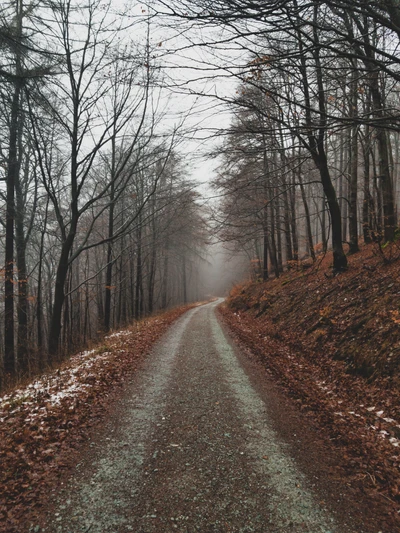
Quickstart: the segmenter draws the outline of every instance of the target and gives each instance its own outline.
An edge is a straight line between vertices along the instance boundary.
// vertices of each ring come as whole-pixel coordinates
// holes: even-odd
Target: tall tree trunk
[[[110,204],[108,216],[108,237],[109,241],[107,245],[107,262],[106,273],[105,296],[104,321],[104,329],[106,332],[110,330],[111,310],[112,288],[113,253],[113,245],[112,240],[114,236],[114,221],[115,199],[116,162],[116,137],[115,124],[111,142],[111,172],[110,181],[111,179],[110,188]]]
[[[362,219],[363,237],[366,244],[372,242],[371,235],[371,212],[373,208],[373,202],[372,197],[370,191],[370,167],[369,150],[368,146],[363,148],[364,168],[363,193],[362,215]]]
[[[41,233],[40,249],[39,254],[38,274],[37,297],[36,307],[37,329],[37,344],[39,356],[39,368],[43,370],[45,363],[44,359],[43,342],[43,314],[42,291],[43,260],[44,250],[44,240],[47,229],[47,223],[49,202],[49,198],[47,198],[44,221],[43,222],[43,227]]]
[[[272,206],[270,206],[274,209],[275,215],[276,238],[277,248],[277,257],[279,273],[283,271],[283,265],[282,242],[281,219],[280,211],[281,211],[278,196],[273,201]]]
[[[266,248],[264,247],[264,251],[267,250],[270,256],[270,261],[276,277],[278,278],[280,274],[275,236],[276,225],[275,225],[274,200],[274,193],[271,189],[271,184],[268,179],[270,175],[270,172],[265,134],[263,132],[263,196],[264,200],[263,213],[264,220],[263,222],[265,230],[264,235],[269,229],[270,239]],[[264,257],[264,263],[266,263],[266,259]],[[264,246],[266,242],[264,238]]]
[[[347,259],[343,249],[342,240],[342,228],[340,208],[337,200],[336,193],[331,180],[326,155],[323,146],[319,145],[319,154],[314,160],[319,169],[322,183],[329,210],[331,223],[332,237],[333,262],[334,270],[339,271],[347,268]]]
[[[328,248],[328,242],[326,228],[326,213],[325,198],[323,195],[321,205],[321,234],[322,248],[324,253],[326,253]]]
[[[99,326],[104,325],[104,299],[103,295],[104,291],[103,291],[105,284],[105,279],[103,276],[103,272],[101,271],[96,278],[97,279],[96,286],[96,293],[97,299],[96,297],[97,309],[97,320]],[[100,264],[97,254],[95,250],[95,264]],[[101,255],[101,250],[100,253]]]
[[[135,266],[133,248],[133,238],[132,240],[130,254],[130,319],[134,318],[135,314]]]
[[[148,278],[148,311],[150,315],[153,312],[154,304],[155,273],[156,271],[156,254],[157,250],[156,245],[156,217],[155,202],[156,200],[154,195],[151,202],[152,210],[151,230],[150,259]]]
[[[72,227],[68,236],[62,247],[56,274],[56,278],[54,292],[54,299],[50,322],[48,346],[48,351],[50,356],[54,356],[57,354],[59,347],[59,342],[62,326],[62,311],[65,298],[65,284],[69,268],[69,258],[73,243],[76,231],[76,227]]]
[[[291,180],[290,199],[290,219],[291,231],[293,247],[293,259],[297,262],[299,258],[299,253],[298,232],[296,216],[296,172],[293,168],[291,175],[292,176]],[[293,143],[293,157],[295,154],[295,148]]]
[[[110,330],[111,312],[112,286],[113,256],[113,244],[111,240],[107,243],[106,269],[105,284],[104,311],[104,329],[106,332]],[[114,215],[114,203],[112,200],[111,202],[109,210],[108,235],[108,239],[112,239],[113,235]],[[111,186],[111,194],[113,195],[114,190]]]
[[[168,237],[167,237],[164,249],[163,267],[162,284],[162,293],[161,308],[166,309],[168,304],[168,300],[169,266],[169,246]]]
[[[16,366],[15,355],[14,310],[14,232],[15,210],[15,184],[18,179],[20,168],[20,158],[18,154],[18,144],[19,130],[22,126],[20,112],[23,83],[21,54],[22,28],[24,12],[23,5],[23,0],[16,0],[15,5],[15,21],[16,25],[15,38],[16,49],[15,56],[15,78],[11,106],[9,140],[6,181],[6,224],[5,247],[5,255],[4,312],[4,368],[5,374],[14,375]]]
[[[187,282],[186,261],[186,257],[185,250],[183,251],[182,262],[182,279],[183,299],[183,303],[186,304],[188,303],[187,288]]]
[[[285,242],[286,262],[290,262],[293,261],[293,252],[291,236],[290,217],[289,197],[286,184],[284,182],[283,201],[284,206],[283,209],[284,213],[283,216],[284,226]]]
[[[373,176],[373,191],[375,200],[374,201],[375,208],[374,211],[374,224],[375,240],[377,239],[382,240],[382,231],[383,215],[381,190],[378,184],[378,178],[379,174],[377,165],[376,160],[376,148],[375,143],[370,150],[371,160],[372,158]]]
[[[312,231],[310,214],[304,186],[301,173],[301,169],[299,166],[298,176],[298,180],[300,187],[301,194],[304,208],[305,215],[306,229],[307,242],[308,246],[313,262],[317,259],[316,258],[314,248],[313,238]]]
[[[123,277],[124,279],[123,264],[122,242],[121,241],[120,254],[118,273],[118,290],[117,294],[118,294],[117,317],[117,327],[121,326],[123,322],[123,303],[124,297],[123,292],[124,288]]]
[[[322,185],[329,209],[332,231],[333,268],[336,272],[347,268],[347,259],[343,249],[342,240],[342,224],[340,208],[330,174],[324,144],[325,135],[327,124],[326,105],[322,66],[321,67],[320,53],[321,47],[319,42],[318,23],[318,14],[319,6],[315,3],[313,19],[314,17],[313,33],[314,41],[313,56],[315,67],[315,71],[316,83],[318,91],[318,125],[316,129],[313,121],[309,82],[306,60],[304,54],[302,38],[299,31],[299,44],[302,79],[305,98],[305,104],[306,122],[308,130],[308,149],[319,171]]]
[[[293,261],[293,253],[290,222],[291,216],[289,204],[289,196],[288,185],[285,177],[289,169],[288,170],[286,151],[282,148],[285,146],[282,129],[279,125],[279,142],[281,147],[280,151],[280,155],[282,170],[282,184],[283,190],[282,194],[283,204],[283,223],[285,238],[285,247],[286,263]]]
[[[148,311],[150,314],[153,313],[154,307],[154,293],[155,283],[156,261],[156,249],[155,238],[151,244],[150,259],[149,271],[148,278]]]
[[[18,302],[17,306],[18,326],[17,353],[19,370],[25,375],[29,369],[28,346],[29,342],[28,319],[28,277],[26,259],[27,236],[25,234],[24,221],[25,223],[25,207],[24,194],[20,177],[20,173],[17,174],[15,182],[16,209],[15,216],[15,233],[16,253],[18,276]],[[24,177],[23,182],[27,185],[29,177],[29,157],[25,155],[25,162],[23,175]],[[22,122],[19,134],[19,167],[21,166],[23,150],[22,135]],[[35,187],[37,192],[37,183]]]
[[[358,235],[358,215],[357,211],[358,173],[358,127],[356,122],[358,115],[358,96],[358,71],[355,64],[353,64],[350,95],[350,117],[353,122],[351,130],[350,157],[350,169],[349,192],[349,253],[353,254],[359,252]]]
[[[91,327],[90,306],[90,302],[89,283],[85,283],[85,299],[84,312],[83,335],[83,341],[86,346],[86,344],[88,339],[92,338],[91,331]],[[87,256],[87,266],[85,274],[85,279],[89,279],[89,256]]]
[[[136,275],[135,298],[135,319],[138,320],[142,315],[143,302],[142,301],[142,285],[143,281],[142,277],[142,225],[141,216],[139,219],[139,225],[137,233],[137,247],[136,254],[137,252],[136,269]]]
[[[272,195],[271,191],[268,206],[270,222],[269,220],[270,234],[270,246],[268,247],[270,254],[270,259],[273,270],[276,278],[280,277],[279,263],[278,265],[277,250],[275,236],[276,229],[275,224],[275,216],[273,206]]]
[[[345,174],[345,146],[347,143],[343,141],[343,132],[339,132],[339,137],[339,190],[338,192],[339,196],[338,200],[339,204],[339,208],[342,215],[342,232],[345,233],[346,231],[346,219],[345,208],[347,200],[345,198],[345,181],[346,183]],[[342,235],[343,242],[345,239],[346,235]]]
[[[15,374],[15,355],[14,314],[14,234],[15,210],[15,185],[19,172],[19,160],[17,150],[18,141],[19,115],[21,92],[21,81],[16,81],[12,100],[10,126],[9,148],[6,181],[6,217],[5,262],[4,308],[5,328],[4,337],[5,341],[4,352],[4,369],[6,374]]]
[[[265,196],[263,211],[263,260],[262,277],[265,282],[269,278],[268,265],[269,241],[268,230],[268,203],[266,195]],[[266,191],[263,193],[266,194]]]
[[[364,63],[369,75],[369,85],[372,101],[372,112],[374,116],[380,123],[375,132],[379,157],[379,175],[382,194],[383,220],[383,234],[385,242],[393,241],[395,234],[396,220],[392,178],[390,170],[389,149],[387,133],[383,126],[382,121],[385,117],[384,112],[384,102],[379,81],[379,70],[374,61],[375,57],[375,52],[370,40],[370,33],[368,30],[363,36],[366,56],[364,60]],[[364,20],[365,29],[369,27],[368,19],[365,15]]]
[[[16,229],[16,247],[17,257],[18,279],[18,303],[17,307],[18,325],[18,340],[17,344],[18,366],[23,373],[27,372],[29,366],[28,353],[28,278],[26,260],[26,243],[23,226],[20,220],[18,220],[19,216],[17,216]]]
[[[363,189],[362,219],[363,234],[364,242],[368,243],[372,242],[371,233],[371,214],[373,210],[373,201],[370,190],[370,151],[371,147],[370,134],[370,127],[368,123],[365,127],[363,150],[364,170]],[[368,92],[364,113],[368,116],[370,112],[370,92]]]
[[[269,278],[268,265],[269,242],[268,231],[265,227],[263,230],[263,262],[262,277],[263,281],[265,281]]]

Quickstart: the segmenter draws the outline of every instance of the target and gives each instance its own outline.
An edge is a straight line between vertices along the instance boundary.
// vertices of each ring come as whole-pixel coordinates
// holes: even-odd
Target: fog
[[[247,256],[238,252],[234,253],[228,251],[220,244],[214,244],[209,246],[207,259],[198,266],[200,283],[202,288],[201,292],[205,298],[217,296],[226,297],[230,290],[235,284],[244,280],[249,276],[249,262]]]

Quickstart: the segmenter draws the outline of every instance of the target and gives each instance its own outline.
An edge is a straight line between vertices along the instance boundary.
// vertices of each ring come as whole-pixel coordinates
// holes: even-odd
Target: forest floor
[[[234,288],[221,311],[225,321],[249,356],[261,361],[266,370],[287,392],[319,427],[342,457],[344,475],[348,477],[349,484],[356,485],[369,496],[387,501],[390,514],[394,517],[400,513],[400,266],[397,247],[380,252],[376,245],[363,246],[360,252],[349,257],[349,269],[334,277],[332,273],[332,257],[330,253],[320,258],[314,266],[307,262],[301,270],[292,269],[278,278],[263,282],[248,282]]]
[[[321,502],[328,501],[338,526],[334,531],[365,531],[391,533],[400,529],[400,262],[395,256],[396,250],[384,249],[385,258],[374,246],[364,246],[361,252],[350,257],[348,271],[332,276],[330,253],[320,259],[313,265],[305,264],[265,283],[251,282],[235,287],[219,313],[243,350],[237,358],[270,411],[272,434],[279,436],[278,448],[288,445],[296,462],[312,480],[308,487],[323,483]],[[49,513],[49,503],[80,462],[84,451],[89,459],[110,442],[109,435],[98,436],[102,427],[123,421],[120,398],[131,408],[130,387],[139,377],[144,364],[153,361],[147,355],[155,344],[190,307],[182,307],[111,334],[97,348],[75,355],[58,369],[0,398],[0,533],[56,531],[57,520],[64,520],[68,531],[68,509],[53,510],[54,526],[42,526],[44,514]],[[147,439],[147,461],[150,469],[159,459],[152,449],[165,440],[165,452],[192,450],[198,466],[192,473],[206,488],[225,495],[224,509],[235,514],[234,501],[217,479],[206,464],[208,460],[196,443],[203,442],[205,451],[219,449],[216,467],[231,480],[233,466],[240,466],[242,450],[239,437],[243,433],[245,454],[271,477],[275,472],[269,463],[275,452],[258,455],[270,437],[258,441],[254,433],[262,435],[264,424],[259,418],[260,408],[254,411],[254,425],[238,421],[235,431],[220,430],[221,419],[227,426],[236,415],[237,377],[227,374],[230,363],[219,378],[214,366],[220,367],[229,348],[218,332],[216,345],[209,344],[207,359],[204,347],[212,337],[208,330],[217,328],[211,312],[207,311],[211,323],[203,322],[204,312],[188,322],[182,345],[176,348],[176,366],[167,390],[172,415],[167,418],[146,395],[156,384],[150,378],[163,370],[156,360],[143,385],[146,400],[143,404],[152,427]],[[143,510],[134,520],[153,520],[152,525],[141,525],[137,531],[195,531],[195,527],[179,521],[157,530],[157,520],[164,520],[148,509],[150,494],[139,497]],[[172,472],[187,463],[166,462],[170,471],[166,488],[156,483],[154,489],[161,500],[174,486]],[[205,517],[210,531],[242,531],[214,521],[219,518],[207,497],[210,514]],[[140,467],[141,485],[149,487],[166,465],[161,461],[150,478],[148,468]],[[216,410],[215,426],[209,416],[195,410],[211,398]],[[240,509],[254,498],[264,498],[261,485],[254,493],[249,484],[250,493],[237,502]],[[232,411],[219,410],[220,400],[214,397],[228,383],[230,388],[223,392],[227,407],[232,404]],[[187,445],[176,447],[173,435],[194,440]],[[193,424],[185,423],[182,405],[193,415]],[[113,453],[124,455],[127,444],[120,441]],[[245,378],[241,377],[249,398],[256,399]],[[264,531],[263,524],[243,531]],[[247,473],[243,478],[235,490],[243,490]],[[353,526],[340,526],[340,515]],[[171,419],[176,418],[176,427],[164,426]],[[203,437],[199,432],[203,422],[208,433]],[[140,435],[141,414],[138,410],[136,416]],[[173,357],[166,343],[165,358]],[[278,532],[292,530],[275,524]],[[235,440],[232,450],[226,445],[229,439]],[[292,526],[294,531],[303,531],[301,524]],[[229,463],[239,453],[239,462]],[[335,512],[335,494],[340,494]],[[193,407],[185,403],[193,398]],[[238,520],[246,517],[239,513]]]
[[[387,500],[367,495],[343,472],[341,455],[332,450],[324,428],[318,426],[287,397],[258,361],[248,357],[232,340],[229,331],[219,322],[217,308],[220,300],[189,310],[175,322],[153,347],[148,357],[141,358],[134,370],[125,376],[123,387],[109,396],[101,424],[94,424],[89,432],[80,419],[74,426],[76,451],[64,449],[67,465],[58,459],[53,467],[58,473],[58,484],[49,484],[49,478],[41,480],[47,489],[41,506],[25,497],[25,516],[14,513],[15,523],[6,529],[7,533],[173,533],[393,533],[399,530],[399,522]],[[119,332],[109,339],[109,350],[130,350],[132,333]],[[64,417],[68,415],[67,391],[62,394],[50,388],[48,403],[63,402]],[[42,457],[57,457],[56,440],[41,451]],[[60,418],[56,417],[50,430],[60,432]],[[100,363],[95,359],[92,378],[98,377]],[[75,366],[75,375],[85,372],[81,365]],[[21,512],[22,497],[17,506]],[[75,409],[79,414],[81,403]]]
[[[75,463],[83,445],[87,441],[92,430],[103,423],[114,397],[135,372],[154,344],[165,332],[174,321],[194,305],[179,307],[162,314],[135,323],[129,328],[110,334],[94,349],[78,353],[62,364],[59,369],[39,377],[27,385],[13,390],[0,398],[0,532],[24,532],[24,524],[33,523],[48,499],[49,491],[58,484],[59,480]]]

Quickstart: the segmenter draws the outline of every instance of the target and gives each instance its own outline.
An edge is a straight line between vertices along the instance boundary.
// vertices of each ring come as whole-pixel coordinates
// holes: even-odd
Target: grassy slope
[[[364,246],[360,253],[349,258],[349,270],[333,278],[330,267],[332,260],[330,253],[314,267],[303,271],[291,270],[280,278],[263,283],[248,283],[234,288],[222,313],[226,321],[241,342],[262,361],[267,370],[284,386],[301,406],[312,414],[335,447],[342,452],[349,476],[365,485],[365,489],[393,502],[392,513],[400,509],[400,300],[399,259],[386,263],[375,246]],[[385,250],[385,255],[394,254],[395,250]]]

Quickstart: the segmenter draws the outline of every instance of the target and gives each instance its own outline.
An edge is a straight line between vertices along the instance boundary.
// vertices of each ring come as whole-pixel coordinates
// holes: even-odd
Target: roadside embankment
[[[349,270],[335,277],[331,274],[329,254],[312,268],[300,271],[294,269],[275,279],[265,282],[249,282],[234,288],[221,312],[227,324],[251,356],[259,358],[266,369],[317,422],[322,432],[342,454],[347,474],[352,481],[364,485],[365,490],[393,503],[393,513],[400,509],[400,297],[399,261],[384,262],[374,246],[365,246],[360,253],[349,258]]]
[[[128,381],[155,343],[175,320],[193,306],[188,305],[173,309],[162,314],[144,319],[121,331],[116,331],[105,337],[102,343],[91,350],[78,353],[67,360],[56,370],[41,376],[25,386],[14,390],[0,398],[0,532],[18,533],[24,530],[23,525],[35,520],[48,496],[50,489],[75,463],[94,428],[102,422],[122,385]]]

